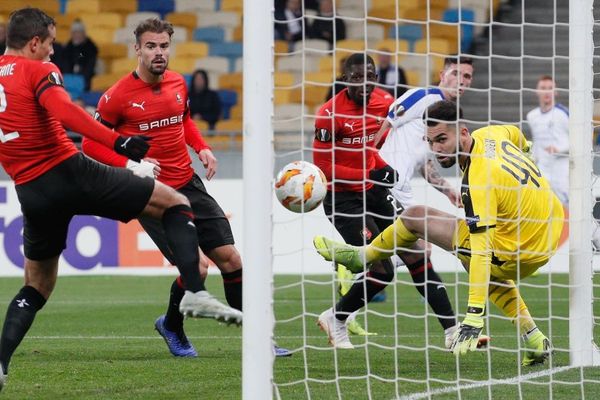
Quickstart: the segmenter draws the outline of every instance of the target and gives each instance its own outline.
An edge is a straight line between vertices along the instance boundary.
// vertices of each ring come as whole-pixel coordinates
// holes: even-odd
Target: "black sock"
[[[393,274],[368,271],[361,279],[356,280],[346,295],[343,296],[336,305],[335,310],[335,317],[339,320],[346,320],[351,313],[361,308],[367,303],[378,293],[387,286],[387,285],[393,278]],[[363,298],[366,291],[366,299]]]
[[[0,362],[5,373],[7,373],[10,360],[14,352],[30,328],[37,312],[45,305],[46,299],[34,288],[30,286],[24,286],[14,298],[11,302],[8,307],[0,340]]]
[[[446,290],[439,275],[433,270],[431,262],[425,264],[425,260],[420,261],[407,266],[413,280],[416,288],[419,292],[427,301],[429,305],[436,315],[444,330],[457,324],[454,312]]]
[[[183,324],[184,318],[182,314],[180,313],[179,308],[180,303],[185,293],[185,289],[181,281],[181,277],[178,277],[172,284],[170,292],[169,304],[166,312],[164,325],[167,330],[178,333],[183,333]]]
[[[199,269],[199,250],[196,227],[193,224],[193,210],[188,206],[182,204],[166,209],[163,215],[162,221],[169,247],[173,254],[175,261],[187,290],[194,292],[205,290],[204,284],[201,280]]]
[[[237,270],[229,273],[221,273],[223,279],[223,283],[226,300],[231,307],[241,311],[242,309],[242,268]]]

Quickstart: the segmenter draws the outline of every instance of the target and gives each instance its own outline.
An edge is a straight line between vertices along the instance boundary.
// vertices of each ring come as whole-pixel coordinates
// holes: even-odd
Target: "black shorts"
[[[59,255],[66,246],[66,241],[68,226],[74,215],[95,215],[125,222],[137,217],[147,205],[154,188],[154,180],[149,178],[139,178],[127,169],[106,166],[78,153],[59,164],[34,180],[15,186],[24,219],[24,252],[26,257],[33,260],[43,260]]]
[[[361,245],[371,242],[380,232],[393,223],[401,208],[387,188],[380,186],[375,186],[365,192],[328,192],[324,200],[324,209],[327,216],[347,243],[353,245]]]
[[[230,225],[223,211],[216,201],[207,191],[201,179],[195,173],[191,180],[185,185],[177,190],[189,199],[191,207],[194,213],[194,223],[196,226],[200,249],[205,253],[218,247],[225,245],[234,244],[234,240]],[[160,221],[144,216],[138,219],[142,226],[163,254],[171,263],[175,265],[171,252],[169,248],[164,230]]]

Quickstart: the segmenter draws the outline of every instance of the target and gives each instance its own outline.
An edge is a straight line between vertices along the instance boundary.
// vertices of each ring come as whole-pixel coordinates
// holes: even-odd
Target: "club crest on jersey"
[[[179,93],[176,93],[176,100],[178,104],[182,104],[182,99]]]
[[[372,232],[367,228],[366,227],[361,230],[360,234],[362,238],[368,241],[371,240],[372,236]]]
[[[51,72],[48,76],[47,78],[49,82],[55,85],[62,86],[63,86],[62,80],[59,73],[55,72]]]

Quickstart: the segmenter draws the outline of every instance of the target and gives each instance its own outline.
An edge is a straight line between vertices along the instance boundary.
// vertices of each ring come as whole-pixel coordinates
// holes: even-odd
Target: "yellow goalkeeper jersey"
[[[552,190],[549,184],[533,161],[526,157],[523,152],[529,147],[523,134],[517,127],[509,125],[493,125],[476,130],[472,134],[473,141],[469,160],[464,167],[461,193],[466,216],[466,221],[471,235],[493,228],[495,232],[491,238],[492,264],[499,264],[506,261],[518,261],[532,263],[548,259],[556,250],[562,229],[564,216],[562,204]],[[471,248],[473,252],[486,250]],[[476,244],[471,239],[471,246]]]

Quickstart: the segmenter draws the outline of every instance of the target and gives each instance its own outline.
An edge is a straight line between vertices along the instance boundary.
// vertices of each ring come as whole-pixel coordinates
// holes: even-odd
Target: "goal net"
[[[598,365],[600,282],[596,272],[600,267],[591,241],[598,233],[600,186],[595,174],[600,168],[595,155],[599,147],[600,95],[595,89],[600,68],[596,43],[600,42],[600,2],[593,0],[572,1],[562,0],[366,0],[276,1],[274,14],[272,0],[244,1],[244,149],[245,259],[243,381],[244,398],[318,399],[331,398],[599,398],[600,377],[593,367]],[[377,86],[396,98],[412,88],[437,88],[446,57],[472,58],[473,82],[458,99],[469,132],[491,125],[515,125],[531,140],[534,121],[527,118],[529,112],[541,106],[539,83],[546,75],[555,86],[556,98],[551,107],[568,114],[568,150],[554,150],[568,158],[568,171],[555,171],[567,176],[564,227],[557,251],[536,274],[514,280],[539,330],[552,342],[553,352],[542,365],[523,366],[529,348],[518,325],[488,299],[482,333],[491,337],[488,347],[458,357],[447,350],[443,329],[426,296],[433,280],[428,272],[424,282],[416,282],[406,266],[399,266],[385,291],[386,300],[361,306],[355,320],[369,335],[349,335],[354,349],[333,348],[315,322],[322,313],[340,300],[340,287],[364,279],[361,274],[344,277],[315,251],[312,240],[315,235],[344,240],[321,208],[298,215],[283,208],[272,196],[272,182],[279,168],[294,160],[313,161],[315,123],[320,106],[346,86],[342,75],[343,61],[356,52],[371,56],[379,70]],[[459,324],[466,317],[470,278],[454,253],[431,245],[431,251],[421,253],[439,275]],[[465,208],[455,206],[416,171],[410,180],[414,204],[437,208],[460,220],[465,217]],[[456,166],[446,169],[436,167],[454,190],[461,191],[462,173]],[[272,340],[293,351],[293,357],[277,359],[270,352]],[[546,131],[560,124],[558,116],[545,120]],[[347,217],[347,211],[333,207],[331,218]],[[348,183],[333,173],[333,184]],[[372,211],[354,217],[366,222]],[[264,17],[272,18],[273,26],[264,27]],[[365,242],[370,239],[368,229],[364,233]],[[373,115],[360,116],[363,123]]]

